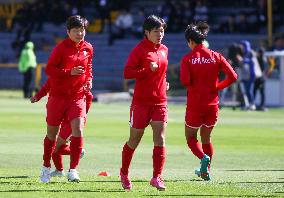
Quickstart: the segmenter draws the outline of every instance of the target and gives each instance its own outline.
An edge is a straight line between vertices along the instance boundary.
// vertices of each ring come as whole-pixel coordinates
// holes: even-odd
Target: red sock
[[[210,157],[210,163],[211,164],[212,159],[214,151],[213,150],[213,144],[211,143],[207,144],[202,144],[202,146],[204,153]],[[209,164],[208,168],[209,167],[210,170],[210,166]]]
[[[58,153],[60,152],[58,150],[56,153],[55,151],[52,155],[52,158],[55,168],[60,171],[63,171],[63,161],[62,154]]]
[[[63,171],[64,167],[63,169],[63,160],[62,155],[70,155],[70,149],[69,145],[64,144],[59,147],[58,151],[53,153],[52,158],[54,164],[57,170],[62,171]]]
[[[70,169],[76,169],[76,168],[78,165],[80,160],[80,156],[82,151],[83,145],[83,137],[76,137],[72,136],[71,138],[70,149]]]
[[[202,146],[201,145],[195,137],[190,137],[188,141],[187,142],[189,148],[191,149],[192,153],[200,159],[202,159],[204,155],[204,153],[202,149]]]
[[[164,167],[166,155],[166,151],[165,147],[158,146],[154,146],[153,153],[153,157],[152,155],[153,161],[153,177],[157,178],[158,177],[161,175]]]
[[[46,136],[44,139],[44,150],[43,159],[44,163],[43,161],[43,166],[47,167],[51,167],[51,162],[50,164],[51,157],[55,147],[55,140],[51,140]]]
[[[57,153],[61,154],[62,155],[70,155],[70,146],[66,144],[62,145],[61,144],[60,148],[59,148]]]
[[[130,148],[126,142],[123,148],[122,155],[122,164],[121,171],[124,175],[128,175],[129,171],[130,164],[133,156],[134,154],[135,149]]]

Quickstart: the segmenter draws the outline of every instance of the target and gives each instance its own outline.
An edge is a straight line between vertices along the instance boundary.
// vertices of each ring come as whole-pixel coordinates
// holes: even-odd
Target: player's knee
[[[55,140],[58,132],[59,127],[53,126],[48,126],[47,129],[47,137],[51,140]]]
[[[72,130],[72,136],[76,137],[80,137],[83,136],[83,130],[79,128]]]
[[[128,139],[130,140],[126,143],[133,149],[136,149],[140,142],[140,140],[136,139]]]

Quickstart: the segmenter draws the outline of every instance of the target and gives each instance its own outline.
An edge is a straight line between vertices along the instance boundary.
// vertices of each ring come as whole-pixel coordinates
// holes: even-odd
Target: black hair
[[[165,30],[167,26],[165,21],[161,18],[159,16],[153,15],[148,16],[144,21],[143,26],[143,32],[145,32],[145,30],[150,31],[156,28],[158,28],[163,27],[164,29]]]
[[[242,45],[239,43],[233,43],[230,47],[229,45],[228,52],[228,58],[232,60],[234,60],[235,59],[237,55],[244,56],[244,52],[243,45]]]
[[[188,43],[190,39],[194,41],[195,43],[200,44],[205,40],[209,31],[209,25],[205,22],[198,22],[197,24],[191,23],[193,24],[188,25],[185,31],[185,37],[187,41]]]
[[[242,64],[239,59],[238,56],[239,56],[243,57],[244,55],[244,49],[242,44],[238,43],[233,43],[233,44],[229,46],[228,51],[228,55],[227,53],[228,59],[230,59],[232,63],[232,66],[235,68],[241,67],[242,65]]]
[[[67,19],[66,24],[67,30],[69,31],[73,28],[79,28],[83,27],[85,29],[88,27],[89,23],[87,19],[79,15],[73,15],[75,16],[71,16]]]

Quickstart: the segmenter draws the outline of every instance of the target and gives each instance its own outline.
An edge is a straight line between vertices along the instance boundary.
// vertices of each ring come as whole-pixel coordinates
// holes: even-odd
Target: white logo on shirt
[[[84,49],[83,53],[85,57],[87,54],[87,53]]]
[[[193,64],[204,64],[215,63],[216,62],[215,58],[208,58],[200,57],[198,58],[192,58],[190,62]]]

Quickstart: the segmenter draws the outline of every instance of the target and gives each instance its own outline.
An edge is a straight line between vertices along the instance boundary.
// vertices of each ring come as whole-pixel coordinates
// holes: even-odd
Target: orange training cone
[[[103,171],[99,173],[98,176],[110,176],[110,175],[107,171]]]

